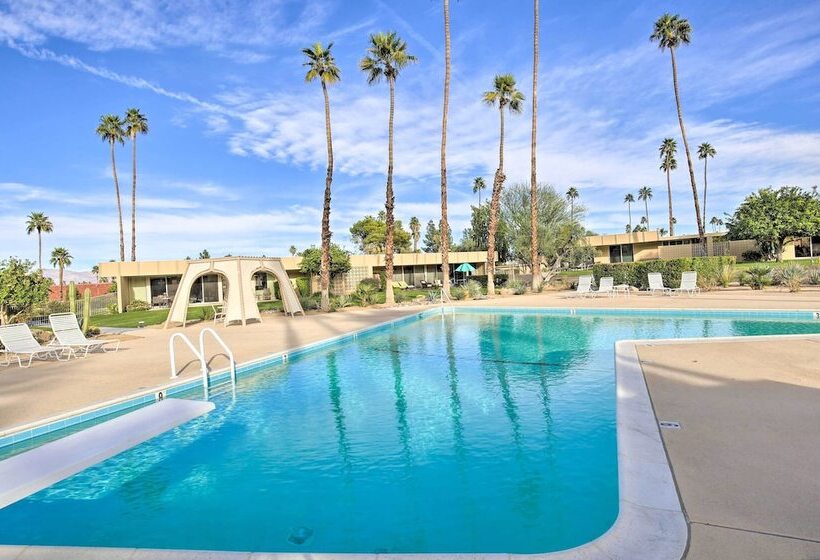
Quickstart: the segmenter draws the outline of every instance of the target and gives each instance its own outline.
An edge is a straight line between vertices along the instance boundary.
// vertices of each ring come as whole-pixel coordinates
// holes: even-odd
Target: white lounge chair
[[[112,351],[116,352],[119,348],[120,340],[102,340],[98,341],[90,340],[83,334],[76,317],[73,313],[58,313],[49,315],[49,319],[55,338],[54,342],[61,346],[71,348],[77,357],[87,357],[88,353],[97,350],[102,350],[105,352]],[[113,349],[104,347],[109,345],[113,345]]]
[[[615,295],[614,286],[614,277],[602,277],[600,280],[598,289],[592,293],[596,297],[599,295],[603,294],[607,295],[611,297]]]
[[[649,286],[648,291],[653,294],[659,292],[663,295],[671,295],[672,291],[671,288],[665,287],[663,283],[663,279],[661,273],[649,273],[648,276]]]
[[[672,289],[672,292],[677,293],[686,293],[690,295],[693,295],[700,292],[700,289],[697,285],[697,272],[695,271],[682,272],[681,283],[679,288]]]
[[[580,276],[578,279],[578,283],[575,291],[573,296],[578,297],[585,297],[589,296],[594,295],[592,288],[593,276],[589,275],[585,276]]]
[[[74,352],[69,346],[49,345],[43,346],[36,340],[27,324],[22,323],[0,326],[0,341],[5,349],[6,361],[10,360],[12,356],[17,359],[20,368],[29,368],[34,358],[45,359],[52,357],[62,361],[62,355],[67,361]],[[23,365],[24,357],[28,357],[27,365]]]

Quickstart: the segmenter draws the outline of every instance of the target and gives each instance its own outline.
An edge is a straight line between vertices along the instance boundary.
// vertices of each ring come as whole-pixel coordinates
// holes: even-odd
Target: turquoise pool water
[[[317,552],[541,552],[561,550],[588,542],[607,530],[618,514],[613,343],[621,339],[773,334],[820,332],[820,321],[767,320],[673,316],[577,315],[573,316],[501,311],[456,313],[413,320],[294,358],[239,381],[235,401],[227,391],[213,396],[217,410],[1,510],[0,542],[8,544],[66,545]]]

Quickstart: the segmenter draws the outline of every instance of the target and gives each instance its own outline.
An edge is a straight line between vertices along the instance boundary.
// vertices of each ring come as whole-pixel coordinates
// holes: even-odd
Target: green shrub
[[[743,252],[741,256],[741,260],[745,262],[761,262],[764,260],[764,256],[762,252],[756,249]]]
[[[494,277],[494,283],[496,288],[504,287],[508,280],[508,275],[504,274],[496,274]],[[486,292],[487,284],[487,275],[472,275],[470,279],[479,283]]]
[[[783,267],[779,267],[773,270],[772,275],[772,279],[775,284],[781,285],[787,287],[790,292],[795,293],[799,292],[803,283],[808,279],[807,269],[801,265],[797,264],[790,264]]]
[[[310,295],[312,296],[301,296],[299,299],[302,307],[304,311],[311,310],[315,310],[320,308],[320,298]]]
[[[140,300],[134,300],[126,306],[126,311],[130,312],[131,311],[143,311],[150,310],[151,306],[148,302]]]
[[[764,265],[758,265],[748,268],[741,279],[742,283],[750,287],[754,290],[762,290],[767,285],[771,283],[771,268]]]
[[[310,279],[306,277],[300,277],[295,279],[297,295],[301,297],[308,297],[311,295],[310,286]]]
[[[807,283],[811,285],[820,285],[820,267],[814,266],[808,269],[807,276]]]
[[[375,287],[371,284],[365,284],[363,282],[359,284],[356,290],[352,295],[352,299],[361,306],[367,306],[372,304],[375,299],[377,291]]]
[[[468,293],[471,298],[477,298],[484,294],[484,290],[479,282],[471,279],[466,282],[463,287],[466,292]]]
[[[213,307],[209,306],[204,306],[199,308],[199,314],[198,312],[199,318],[203,321],[209,321],[213,319],[215,313]]]
[[[367,278],[359,282],[358,286],[371,286],[375,291],[379,291],[381,289],[381,285],[378,279],[374,278]]]
[[[339,295],[331,298],[330,302],[331,310],[335,311],[336,310],[346,308],[352,306],[353,302],[351,297],[347,295]]]
[[[724,264],[721,268],[718,274],[718,283],[721,287],[726,288],[734,281],[737,275],[734,265],[728,264]]]
[[[114,303],[111,303],[106,306],[109,315],[115,315],[119,313],[119,311],[118,304]]]
[[[518,295],[523,295],[526,291],[526,286],[521,280],[516,279],[507,283],[506,288],[512,290],[513,294]]]
[[[735,266],[735,256],[719,256],[717,257],[698,257],[662,260],[655,260],[613,264],[605,263],[598,263],[593,266],[592,271],[596,284],[600,281],[600,277],[613,276],[615,284],[627,284],[642,289],[648,289],[648,274],[655,272],[661,273],[666,286],[679,287],[682,273],[688,271],[696,271],[699,277],[710,278],[718,278],[723,267],[727,265]]]
[[[452,287],[450,290],[450,295],[451,299],[456,300],[462,300],[466,299],[467,293],[464,288],[458,287]]]

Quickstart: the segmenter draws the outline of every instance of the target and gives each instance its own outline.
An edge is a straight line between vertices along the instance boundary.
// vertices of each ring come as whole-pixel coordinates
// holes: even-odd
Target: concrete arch
[[[203,275],[212,274],[221,274],[229,286],[223,303],[226,324],[240,322],[243,326],[249,321],[261,321],[254,294],[253,274],[262,270],[274,274],[279,282],[284,311],[290,316],[300,312],[304,315],[299,299],[279,259],[240,257],[224,257],[226,258],[190,261],[187,265],[172,303],[165,326],[178,325],[186,326],[189,303],[189,295],[195,281]]]

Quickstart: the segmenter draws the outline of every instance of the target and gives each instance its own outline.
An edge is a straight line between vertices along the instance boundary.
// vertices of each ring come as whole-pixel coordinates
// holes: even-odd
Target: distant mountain
[[[72,281],[76,283],[80,283],[84,282],[95,283],[97,282],[97,277],[89,271],[78,271],[64,270],[64,282],[68,283]],[[58,269],[44,269],[43,272],[44,276],[52,279],[57,284],[59,277],[59,273]]]

